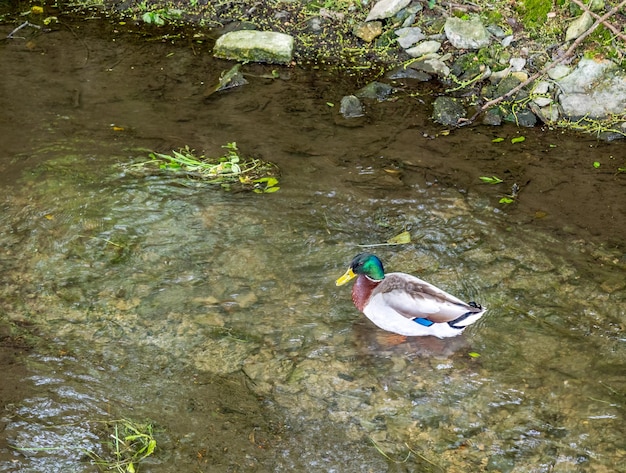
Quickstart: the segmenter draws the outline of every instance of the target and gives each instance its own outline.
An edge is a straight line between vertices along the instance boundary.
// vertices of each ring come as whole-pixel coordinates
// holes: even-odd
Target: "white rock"
[[[515,57],[510,59],[509,63],[511,66],[513,71],[522,71],[526,64],[526,60],[523,58],[519,57]]]
[[[240,30],[227,33],[217,39],[214,49],[214,56],[220,58],[246,61],[288,64],[291,60],[293,55],[294,39],[292,36],[281,33],[268,31],[246,30]]]
[[[507,47],[511,44],[514,38],[514,36],[513,35],[509,35],[505,37],[504,37],[501,42],[501,45],[506,48]]]
[[[402,48],[406,49],[410,47],[416,43],[425,39],[425,35],[424,35],[419,27],[408,27],[404,28],[401,28],[395,31],[396,36],[398,36],[398,42]]]
[[[381,0],[374,5],[367,17],[365,21],[370,21],[378,19],[385,19],[391,17],[410,4],[411,0]]]
[[[576,68],[569,74],[559,79],[558,84],[564,93],[586,93],[595,87],[596,82],[600,80],[608,70],[616,69],[617,65],[613,62],[609,60],[598,60],[583,58],[579,62]]]
[[[553,102],[553,100],[551,98],[547,97],[537,97],[532,100],[540,107],[545,107]]]
[[[563,65],[558,65],[554,67],[550,69],[549,68],[548,75],[549,77],[554,80],[558,80],[566,76],[571,73],[572,69],[570,67]]]
[[[550,83],[546,81],[537,81],[534,85],[532,92],[534,94],[545,94],[549,92],[550,88]]]
[[[464,20],[454,17],[448,17],[444,26],[444,30],[448,39],[453,46],[458,49],[479,49],[488,46],[490,42],[490,34],[478,17],[474,17],[469,20]]]
[[[441,43],[437,41],[430,40],[428,41],[424,41],[411,48],[406,50],[409,55],[413,57],[420,57],[424,56],[428,54],[436,53],[441,47]]]

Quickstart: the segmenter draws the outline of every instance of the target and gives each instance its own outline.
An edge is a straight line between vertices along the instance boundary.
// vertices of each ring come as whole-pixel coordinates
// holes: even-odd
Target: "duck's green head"
[[[336,280],[336,285],[339,286],[345,284],[358,275],[361,274],[365,275],[374,280],[378,281],[384,279],[384,269],[382,263],[379,258],[372,254],[368,253],[363,253],[356,256],[352,261],[349,268],[340,278]]]

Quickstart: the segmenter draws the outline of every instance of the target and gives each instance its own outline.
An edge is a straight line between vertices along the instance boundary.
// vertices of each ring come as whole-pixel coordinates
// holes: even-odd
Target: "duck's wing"
[[[372,294],[372,299],[377,298],[379,303],[384,305],[410,319],[426,319],[436,323],[444,323],[452,321],[470,312],[479,312],[479,306],[475,307],[461,300],[429,283],[411,275],[403,273],[388,273]]]

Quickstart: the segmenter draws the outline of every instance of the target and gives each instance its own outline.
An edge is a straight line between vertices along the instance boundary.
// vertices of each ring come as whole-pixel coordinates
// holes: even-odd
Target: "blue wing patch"
[[[411,319],[415,322],[426,327],[429,327],[433,325],[434,323],[434,322],[425,318],[413,318],[415,319]]]

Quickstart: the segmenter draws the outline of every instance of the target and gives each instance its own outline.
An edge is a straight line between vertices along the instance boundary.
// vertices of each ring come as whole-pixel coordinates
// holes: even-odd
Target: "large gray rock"
[[[240,30],[227,33],[217,39],[214,49],[214,56],[219,58],[244,61],[287,64],[292,60],[293,54],[294,39],[290,35],[274,32],[251,30]]]
[[[617,65],[609,60],[582,59],[572,73],[557,81],[558,88],[561,92],[559,100],[564,115],[569,118],[574,118],[585,116],[592,118],[603,118],[611,114],[623,114],[626,109],[626,75],[617,69]]]
[[[563,93],[584,93],[591,92],[595,85],[614,69],[618,66],[610,60],[598,60],[583,58],[579,62],[576,68],[569,74],[556,81]]]
[[[454,17],[449,17],[444,26],[444,30],[448,39],[453,46],[458,49],[479,49],[488,46],[490,42],[490,34],[477,16],[468,20],[464,20]]]

